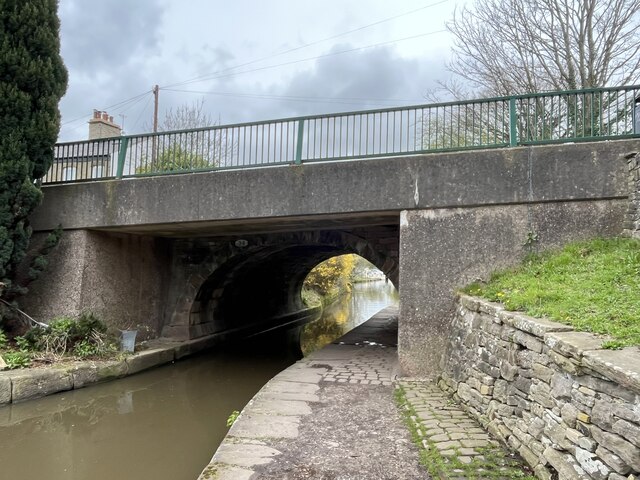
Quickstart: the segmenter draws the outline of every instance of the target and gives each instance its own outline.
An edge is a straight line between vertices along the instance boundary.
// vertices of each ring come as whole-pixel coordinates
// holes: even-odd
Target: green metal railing
[[[625,138],[640,134],[640,86],[618,87],[543,93],[382,109],[290,118],[257,122],[57,144],[55,148],[55,161],[43,183],[66,182],[102,178],[113,178],[285,164],[300,164],[304,162],[353,159],[511,146]]]

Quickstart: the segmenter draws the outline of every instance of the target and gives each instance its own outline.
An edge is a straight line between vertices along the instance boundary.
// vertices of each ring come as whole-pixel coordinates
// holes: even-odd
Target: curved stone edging
[[[326,368],[316,367],[310,370],[303,359],[284,370],[267,382],[257,394],[246,405],[228,432],[209,463],[197,479],[202,480],[224,479],[247,480],[254,474],[252,467],[268,463],[281,452],[265,444],[267,439],[292,439],[298,437],[299,422],[302,416],[311,414],[310,402],[318,402],[319,383],[327,372]]]
[[[45,368],[33,368],[5,371],[0,372],[0,406],[41,397],[64,391],[81,388],[92,384],[99,383],[127,376],[186,357],[210,347],[216,343],[217,339],[214,335],[183,342],[160,340],[151,342],[152,348],[138,352],[119,361],[94,361],[74,362],[70,364],[55,365]]]
[[[629,347],[619,350],[602,349],[601,344],[606,338],[583,332],[578,332],[569,326],[505,310],[501,305],[461,294],[451,332],[450,341],[439,386],[450,392],[492,433],[519,453],[535,471],[538,478],[549,479],[556,473],[566,479],[626,480],[640,478],[640,347]]]
[[[327,400],[327,391],[345,386],[353,386],[351,395],[358,395],[358,388],[388,389],[388,400],[395,412],[391,391],[397,371],[397,351],[394,343],[388,342],[389,324],[393,324],[393,331],[397,330],[397,308],[390,306],[380,311],[367,321],[337,340],[305,357],[273,377],[247,404],[200,475],[197,480],[248,480],[262,477],[265,468],[273,467],[268,478],[285,478],[292,456],[300,455],[305,436],[309,434],[309,418],[323,414],[317,410],[318,401],[330,409],[331,400]],[[323,433],[317,430],[313,437],[319,450],[328,439],[321,440]],[[385,448],[378,455],[401,455],[398,450]],[[338,422],[331,430],[348,423],[341,415],[332,419]],[[346,446],[343,454],[358,457],[361,452],[350,452]],[[368,425],[358,428],[358,432],[372,433]],[[331,423],[330,417],[323,417],[323,427]],[[339,443],[329,441],[336,444],[327,448],[326,454]],[[388,459],[386,466],[391,468],[392,462]],[[348,398],[342,397],[343,402],[350,403]],[[409,471],[414,467],[402,466]],[[378,478],[369,476],[357,478]],[[368,344],[367,340],[376,340]]]

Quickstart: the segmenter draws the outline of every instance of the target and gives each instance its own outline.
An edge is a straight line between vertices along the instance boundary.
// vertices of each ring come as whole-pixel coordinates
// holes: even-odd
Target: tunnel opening
[[[397,228],[380,226],[373,231],[321,230],[250,236],[244,236],[240,243],[236,237],[211,239],[195,243],[183,242],[176,253],[189,263],[184,290],[175,292],[176,306],[169,315],[170,322],[165,326],[165,332],[193,338],[205,335],[215,335],[217,345],[231,337],[246,337],[278,329],[291,330],[300,327],[319,316],[321,308],[318,304],[331,302],[309,302],[305,296],[304,282],[313,268],[327,260],[347,254],[358,254],[359,262],[371,261],[357,266],[353,260],[354,272],[361,276],[384,278],[373,265],[393,280],[397,280]],[[349,285],[355,282],[350,278]]]
[[[301,299],[302,285],[307,274],[315,265],[334,255],[337,248],[328,246],[296,246],[273,246],[251,249],[235,256],[216,269],[201,286],[193,304],[190,315],[192,323],[211,325],[211,333],[232,332],[247,336],[271,329],[275,326],[293,321],[299,316],[303,316],[309,308]]]
[[[393,283],[380,269],[366,259],[356,254],[344,254],[332,257],[318,264],[309,272],[303,284],[302,297],[307,305],[322,304],[323,310],[321,315],[301,328],[300,337],[300,346],[303,354],[307,355],[333,342],[361,344],[373,343],[361,335],[349,337],[345,335],[357,328],[383,309],[397,309],[399,300],[398,292]],[[389,330],[385,336],[385,343],[389,346],[397,346],[397,328],[390,324]]]

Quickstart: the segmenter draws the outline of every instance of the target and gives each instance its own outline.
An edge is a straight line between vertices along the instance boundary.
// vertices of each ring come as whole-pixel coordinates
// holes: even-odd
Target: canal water
[[[240,410],[267,381],[292,362],[292,358],[250,345],[205,354],[123,379],[20,404],[0,408],[0,479],[95,480],[120,479],[193,480],[198,476],[227,432],[226,419],[233,410]],[[325,310],[323,318],[306,328],[302,336],[305,351],[318,348],[366,320],[378,311],[397,300],[392,286],[383,281],[355,284],[353,291]]]

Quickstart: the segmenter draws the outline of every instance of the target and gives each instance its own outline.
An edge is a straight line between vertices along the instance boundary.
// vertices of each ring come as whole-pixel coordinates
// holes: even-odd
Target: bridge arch
[[[397,285],[398,275],[398,260],[395,242],[381,242],[376,238],[368,238],[360,232],[329,230],[247,236],[242,242],[227,239],[210,243],[188,244],[182,247],[180,256],[187,261],[185,275],[175,275],[181,282],[174,286],[176,299],[174,308],[167,314],[168,320],[162,336],[180,338],[194,338],[209,334],[230,331],[263,319],[277,319],[304,310],[301,294],[303,282],[308,273],[319,263],[337,255],[352,253],[357,254],[369,261],[383,272]]]

